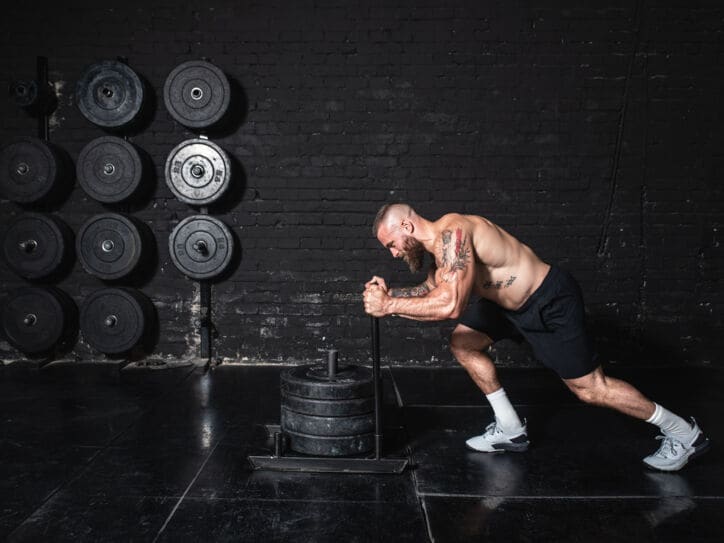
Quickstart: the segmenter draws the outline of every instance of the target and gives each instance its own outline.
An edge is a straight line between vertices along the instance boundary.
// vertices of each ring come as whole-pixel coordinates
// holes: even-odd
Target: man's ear
[[[407,219],[403,219],[400,225],[402,229],[406,231],[407,233],[411,235],[414,231],[414,224]]]

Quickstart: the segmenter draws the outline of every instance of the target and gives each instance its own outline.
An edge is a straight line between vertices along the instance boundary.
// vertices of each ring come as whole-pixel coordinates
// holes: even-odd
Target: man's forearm
[[[411,287],[399,288],[393,288],[388,291],[388,295],[392,297],[399,298],[421,297],[425,296],[430,292],[430,288],[427,283],[423,283],[416,286]]]
[[[437,321],[452,318],[455,305],[453,300],[450,297],[441,295],[435,296],[415,297],[411,298],[389,297],[385,309],[387,314],[398,316],[420,321]]]

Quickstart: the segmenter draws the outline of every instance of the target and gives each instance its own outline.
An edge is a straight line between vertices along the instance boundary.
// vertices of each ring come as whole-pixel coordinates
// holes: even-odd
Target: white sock
[[[669,411],[658,404],[654,402],[655,410],[652,416],[645,421],[657,426],[664,434],[685,440],[691,437],[693,426],[677,415]]]
[[[500,389],[486,396],[495,414],[498,423],[505,431],[513,432],[521,430],[523,426],[504,389]]]

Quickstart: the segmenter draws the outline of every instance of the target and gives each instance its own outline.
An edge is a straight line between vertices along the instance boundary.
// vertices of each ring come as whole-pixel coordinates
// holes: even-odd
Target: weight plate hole
[[[208,254],[208,247],[206,242],[204,241],[198,241],[193,244],[193,248],[198,252],[204,255]]]
[[[30,239],[32,240],[28,240],[20,242],[19,245],[20,249],[26,253],[31,253],[36,249],[38,244],[37,241]]]

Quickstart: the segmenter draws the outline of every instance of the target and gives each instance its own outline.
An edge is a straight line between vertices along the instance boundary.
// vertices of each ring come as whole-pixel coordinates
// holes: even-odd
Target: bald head
[[[409,218],[415,215],[415,212],[413,208],[407,204],[401,203],[396,203],[394,204],[386,204],[380,208],[374,220],[372,228],[374,237],[378,235],[379,230],[382,225],[389,227],[395,225],[399,225],[402,220]]]

